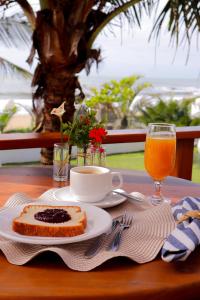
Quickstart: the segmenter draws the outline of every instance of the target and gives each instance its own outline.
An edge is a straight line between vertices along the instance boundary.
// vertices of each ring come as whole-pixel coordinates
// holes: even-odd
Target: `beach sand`
[[[13,130],[22,129],[31,128],[32,126],[32,120],[30,115],[26,114],[15,114],[11,119],[6,127],[4,131]]]

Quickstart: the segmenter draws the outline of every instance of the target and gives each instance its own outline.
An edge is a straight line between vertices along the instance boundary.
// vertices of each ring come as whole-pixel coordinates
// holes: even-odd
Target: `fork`
[[[115,235],[111,243],[108,247],[108,250],[117,251],[119,248],[122,236],[123,231],[126,229],[130,228],[130,227],[132,224],[133,217],[131,216],[127,216],[127,214],[125,213],[119,225],[119,229]]]
[[[111,234],[116,228],[121,221],[122,221],[123,215],[121,215],[113,219],[111,228],[108,232],[103,234],[95,239],[91,246],[86,250],[84,255],[85,255],[86,258],[91,258],[95,256],[101,248],[101,245],[105,237]]]

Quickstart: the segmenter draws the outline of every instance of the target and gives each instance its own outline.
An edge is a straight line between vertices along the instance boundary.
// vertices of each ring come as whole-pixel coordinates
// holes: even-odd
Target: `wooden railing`
[[[191,180],[192,174],[193,155],[194,141],[196,138],[200,138],[200,126],[195,126],[193,127],[181,127],[177,128],[177,145],[176,164],[174,169],[171,175],[182,178]],[[52,147],[54,143],[61,141],[60,140],[60,133],[17,133],[15,134],[0,134],[0,150],[14,149],[40,148],[45,147]],[[146,137],[146,130],[110,130],[104,142],[106,144],[123,143],[144,142]]]

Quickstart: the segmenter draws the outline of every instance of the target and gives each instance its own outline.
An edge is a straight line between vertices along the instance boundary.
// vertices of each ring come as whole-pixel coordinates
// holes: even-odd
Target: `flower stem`
[[[63,131],[63,127],[62,116],[59,117],[60,121],[60,129],[61,141],[62,145],[64,142]]]
[[[84,163],[84,167],[86,164],[87,149],[89,147],[86,146],[84,146],[83,149]]]

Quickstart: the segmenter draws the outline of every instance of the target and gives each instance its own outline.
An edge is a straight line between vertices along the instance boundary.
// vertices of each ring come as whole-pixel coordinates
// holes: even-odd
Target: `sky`
[[[193,41],[191,47],[189,60],[186,65],[187,47],[180,47],[177,52],[175,48],[169,45],[170,38],[166,31],[163,32],[160,39],[160,43],[156,48],[155,43],[155,38],[148,42],[148,38],[152,27],[153,21],[146,17],[142,20],[142,28],[133,27],[132,30],[126,26],[124,26],[121,32],[119,29],[114,28],[115,35],[106,30],[97,38],[95,46],[101,48],[103,61],[99,65],[98,72],[94,66],[90,75],[91,76],[113,76],[118,77],[129,76],[133,74],[139,74],[149,78],[199,78],[200,70],[200,50],[197,50],[196,41]],[[17,50],[4,48],[0,46],[0,55],[28,69],[30,68],[25,61],[29,53],[29,49]],[[176,54],[175,59],[174,58],[175,52]]]
[[[111,75],[119,73],[125,75],[132,73],[139,73],[147,77],[162,78],[198,78],[200,71],[200,50],[197,49],[196,41],[194,39],[192,42],[189,59],[187,63],[187,54],[188,48],[181,46],[176,50],[176,48],[169,44],[170,38],[169,34],[165,31],[162,32],[160,39],[159,45],[156,46],[156,41],[154,38],[149,42],[148,40],[153,23],[153,21],[146,17],[143,21],[141,30],[136,27],[132,28],[132,32],[125,27],[122,34],[118,31],[115,36],[102,34],[97,40],[96,44],[100,46],[102,50],[102,55],[104,59],[100,67],[100,72]]]

